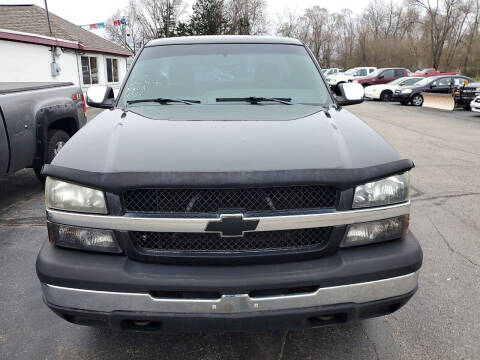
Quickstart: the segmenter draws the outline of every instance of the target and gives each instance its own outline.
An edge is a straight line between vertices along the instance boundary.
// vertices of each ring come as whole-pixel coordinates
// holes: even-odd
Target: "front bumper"
[[[284,329],[296,330],[314,328],[353,321],[390,314],[403,306],[414,294],[416,288],[409,293],[395,297],[358,304],[354,303],[347,303],[309,308],[232,314],[202,314],[118,311],[110,312],[98,312],[60,307],[47,303],[56,314],[68,321],[79,325],[96,326],[128,331],[157,332],[172,334],[193,332],[214,333],[237,332],[257,332]]]
[[[376,91],[377,92],[365,92],[365,98],[368,99],[380,99],[380,92]]]
[[[410,101],[412,96],[412,93],[407,94],[403,93],[397,93],[395,92],[392,97],[392,101]]]
[[[124,256],[88,253],[57,248],[46,242],[37,259],[37,269],[47,305],[66,319],[73,322],[136,330],[159,330],[167,332],[208,330],[213,323],[219,331],[244,331],[279,328],[311,327],[381,315],[394,311],[406,302],[417,288],[418,272],[422,262],[422,251],[416,239],[410,234],[404,239],[366,246],[342,249],[332,254],[313,260],[276,264],[266,264],[223,266],[167,265],[136,262]],[[155,326],[137,326],[135,321],[153,321]],[[204,298],[201,293],[219,293],[220,297]],[[183,292],[196,293],[190,297],[177,295]]]

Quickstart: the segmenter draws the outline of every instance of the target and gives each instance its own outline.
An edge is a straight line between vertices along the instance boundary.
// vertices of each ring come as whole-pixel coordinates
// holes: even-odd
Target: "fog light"
[[[122,251],[118,245],[111,230],[107,230],[88,228],[57,224],[47,222],[49,238],[50,242],[58,246],[70,248],[94,251],[117,253],[121,253]]]
[[[369,222],[354,224],[349,226],[345,237],[340,246],[345,247],[355,246],[392,240],[400,238],[406,235],[408,230],[408,222],[409,216],[407,215],[397,217]]]

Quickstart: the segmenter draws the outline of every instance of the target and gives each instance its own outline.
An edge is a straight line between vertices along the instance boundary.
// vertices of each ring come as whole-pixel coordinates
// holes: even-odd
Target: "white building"
[[[0,5],[0,82],[71,82],[82,87],[83,91],[93,84],[111,85],[117,91],[127,71],[127,58],[132,55],[130,51],[77,26],[49,12],[52,33],[50,33],[45,10],[35,5]]]

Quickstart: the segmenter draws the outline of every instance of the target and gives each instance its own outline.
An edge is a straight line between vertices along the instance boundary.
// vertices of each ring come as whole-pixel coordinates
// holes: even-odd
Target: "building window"
[[[98,74],[97,59],[96,57],[92,57],[82,56],[81,59],[82,70],[83,82],[84,85],[98,84]]]
[[[119,81],[118,74],[118,63],[117,59],[106,58],[107,72],[107,82],[111,83],[113,82],[117,82]]]

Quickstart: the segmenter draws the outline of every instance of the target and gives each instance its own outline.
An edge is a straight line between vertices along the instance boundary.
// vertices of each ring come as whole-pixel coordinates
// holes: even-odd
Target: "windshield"
[[[425,78],[423,78],[417,77],[419,78],[412,77],[408,77],[403,79],[405,80],[401,82],[400,85],[403,86],[407,86],[415,84],[419,82]]]
[[[394,85],[399,84],[406,81],[406,80],[410,78],[408,77],[401,77],[403,78],[399,78],[392,81],[387,84]]]
[[[351,69],[350,69],[344,72],[345,75],[354,75],[357,71],[357,69],[353,68]]]
[[[190,44],[188,45],[172,45],[148,47],[143,50],[133,67],[119,99],[119,105],[125,107],[128,101],[159,98],[178,99],[187,99],[191,101],[200,101],[202,105],[209,104],[222,105],[230,102],[218,102],[217,98],[241,98],[245,97],[288,98],[293,103],[327,105],[331,103],[331,98],[317,68],[304,47],[296,45],[273,44]],[[159,106],[152,103],[137,102],[127,106]],[[262,102],[262,104],[273,104],[273,102]]]
[[[423,78],[419,81],[415,83],[415,85],[422,86],[426,85],[431,82],[432,82],[433,79],[430,77],[431,78],[426,77],[428,78]]]

